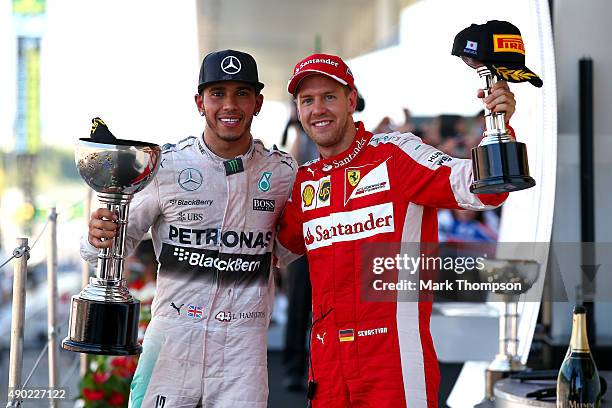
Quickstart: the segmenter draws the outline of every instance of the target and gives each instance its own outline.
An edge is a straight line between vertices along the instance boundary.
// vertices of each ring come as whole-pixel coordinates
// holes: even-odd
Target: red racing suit
[[[359,261],[365,243],[437,242],[437,208],[448,208],[482,210],[500,205],[508,195],[474,195],[468,190],[473,178],[471,160],[452,158],[424,143],[415,135],[397,133],[373,135],[365,131],[362,123],[357,123],[357,132],[351,147],[337,156],[307,163],[299,169],[290,199],[281,218],[277,240],[280,265],[290,262],[295,254],[307,253],[313,292],[313,315],[310,380],[317,383],[312,401],[314,408],[347,407],[384,407],[437,408],[440,373],[429,327],[432,305],[430,301],[412,302],[395,301],[381,302],[364,301],[360,294],[360,280],[364,272]]]

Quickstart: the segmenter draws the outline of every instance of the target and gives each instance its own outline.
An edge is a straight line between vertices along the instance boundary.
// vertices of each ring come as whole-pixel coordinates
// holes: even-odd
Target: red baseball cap
[[[287,89],[290,94],[294,95],[301,80],[310,75],[319,74],[325,75],[335,80],[343,85],[349,86],[351,89],[355,89],[353,74],[350,69],[340,57],[334,55],[324,54],[313,54],[297,63],[294,69],[292,78],[289,80]]]

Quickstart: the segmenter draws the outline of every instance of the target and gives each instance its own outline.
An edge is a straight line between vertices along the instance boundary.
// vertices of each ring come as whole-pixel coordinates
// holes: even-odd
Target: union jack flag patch
[[[187,311],[187,316],[193,318],[202,318],[203,316],[203,309],[201,306],[189,305]]]

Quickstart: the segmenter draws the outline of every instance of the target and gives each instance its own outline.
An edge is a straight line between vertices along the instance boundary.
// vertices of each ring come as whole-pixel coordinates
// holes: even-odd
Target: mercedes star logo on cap
[[[241,69],[241,65],[240,60],[236,57],[231,55],[224,58],[221,63],[221,70],[227,74],[232,75],[239,73]]]
[[[192,168],[186,168],[180,172],[178,180],[178,185],[185,190],[190,191],[194,191],[198,189],[202,185],[203,179],[202,175],[199,170]]]

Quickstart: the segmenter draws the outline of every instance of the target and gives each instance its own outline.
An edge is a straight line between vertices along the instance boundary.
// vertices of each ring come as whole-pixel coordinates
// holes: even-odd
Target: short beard
[[[340,139],[341,141],[341,137],[335,138],[324,138],[323,137],[324,141],[319,140],[319,138],[310,136],[310,137],[317,146],[326,147],[331,147],[335,145]]]
[[[308,135],[310,138],[316,145],[327,148],[332,147],[338,143],[343,139],[344,134],[346,130],[347,123],[346,120],[343,126],[338,127],[337,133],[332,136],[336,136],[332,138],[325,138],[326,142],[324,143],[320,143],[315,139],[318,139],[318,137],[316,138],[310,135]]]
[[[240,139],[242,135],[236,134],[225,135],[217,134],[217,137],[222,140],[226,142],[232,142],[236,141]]]

